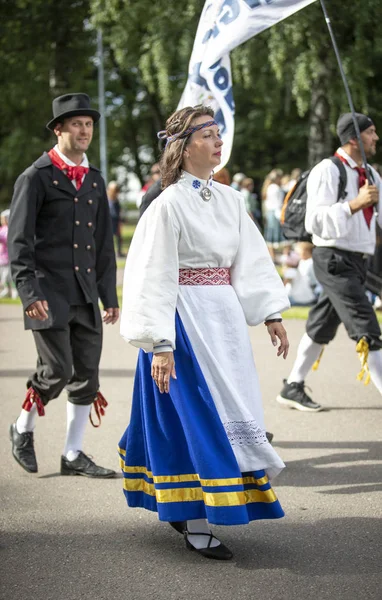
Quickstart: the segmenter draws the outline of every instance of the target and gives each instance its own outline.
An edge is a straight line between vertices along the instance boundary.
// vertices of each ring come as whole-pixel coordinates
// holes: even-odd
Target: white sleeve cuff
[[[344,202],[342,204],[344,211],[348,216],[352,216],[352,213],[349,204],[349,202]]]
[[[282,319],[282,317],[281,313],[276,313],[272,314],[265,319],[265,321],[276,319]]]
[[[173,348],[171,342],[168,340],[161,340],[161,341],[154,344],[153,349],[153,354],[156,354],[162,352],[172,352]]]

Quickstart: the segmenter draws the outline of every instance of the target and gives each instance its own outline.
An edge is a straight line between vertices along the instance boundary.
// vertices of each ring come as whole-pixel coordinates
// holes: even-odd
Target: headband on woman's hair
[[[185,138],[189,136],[193,133],[197,131],[206,127],[213,126],[213,125],[218,126],[215,120],[211,120],[206,122],[189,128],[183,132],[177,133],[170,136],[166,130],[159,131],[157,134],[158,139],[163,140],[161,139],[166,139],[166,147],[167,144],[176,140]]]

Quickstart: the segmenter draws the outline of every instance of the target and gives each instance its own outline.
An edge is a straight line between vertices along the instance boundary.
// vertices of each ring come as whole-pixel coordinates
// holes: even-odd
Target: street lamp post
[[[98,28],[97,35],[97,43],[98,65],[98,90],[99,108],[101,116],[99,123],[100,156],[100,164],[102,174],[107,184],[108,179],[107,158],[107,153],[106,136],[107,138],[106,127],[105,102],[104,70],[103,55],[103,44],[102,31]]]

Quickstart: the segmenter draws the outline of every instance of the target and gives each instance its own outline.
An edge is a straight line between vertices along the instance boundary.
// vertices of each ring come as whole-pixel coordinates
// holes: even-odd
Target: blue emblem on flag
[[[199,181],[195,179],[196,180],[193,180],[192,184],[195,189],[198,189],[201,185],[200,181]]]

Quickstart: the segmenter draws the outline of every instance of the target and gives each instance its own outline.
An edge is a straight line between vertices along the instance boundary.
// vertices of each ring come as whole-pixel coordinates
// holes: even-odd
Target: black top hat
[[[98,111],[90,108],[90,99],[87,94],[79,93],[72,93],[63,95],[54,99],[52,103],[53,118],[46,126],[49,130],[54,131],[55,125],[63,120],[63,119],[75,116],[89,116],[93,118],[94,123],[98,122],[101,116]]]

